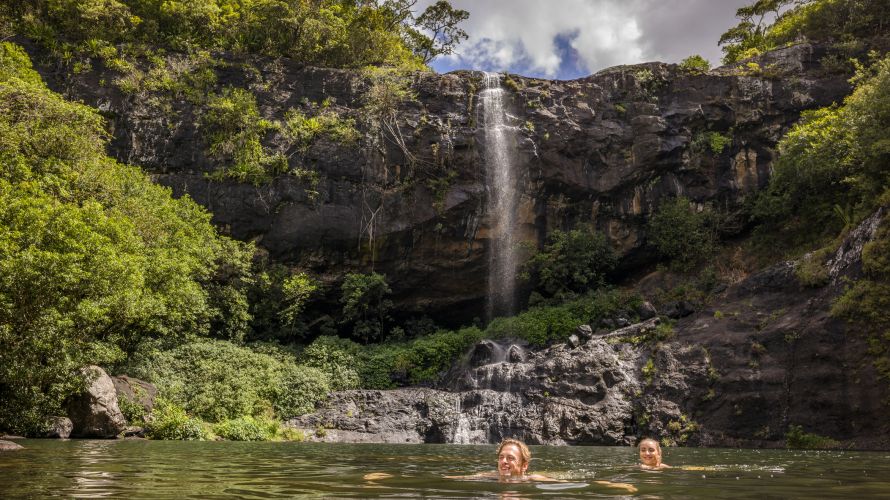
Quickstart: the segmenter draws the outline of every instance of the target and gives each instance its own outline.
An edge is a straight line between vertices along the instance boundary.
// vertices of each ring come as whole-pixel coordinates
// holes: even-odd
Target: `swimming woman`
[[[645,438],[639,442],[639,454],[641,462],[640,466],[642,469],[653,470],[669,468],[671,467],[669,465],[662,463],[662,452],[659,444],[655,439],[649,438]]]
[[[566,481],[538,474],[526,474],[531,458],[531,452],[525,443],[515,439],[509,438],[502,441],[498,447],[497,468],[495,472],[480,473],[468,476],[446,476],[447,478],[456,479],[491,478],[496,478],[500,481],[510,482],[521,481],[565,482]],[[594,483],[609,487],[623,489],[631,493],[638,491],[634,486],[624,483],[614,483],[607,481],[593,481]]]

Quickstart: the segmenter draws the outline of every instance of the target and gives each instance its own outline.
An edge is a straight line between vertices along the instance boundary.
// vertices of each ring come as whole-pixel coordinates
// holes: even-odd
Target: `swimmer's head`
[[[509,438],[502,441],[498,448],[498,467],[497,471],[499,476],[523,476],[527,469],[531,458],[531,454],[527,446],[522,442],[518,440]]]
[[[644,438],[639,443],[639,453],[641,462],[645,465],[651,467],[657,467],[661,465],[662,455],[660,444],[655,439],[649,438]]]

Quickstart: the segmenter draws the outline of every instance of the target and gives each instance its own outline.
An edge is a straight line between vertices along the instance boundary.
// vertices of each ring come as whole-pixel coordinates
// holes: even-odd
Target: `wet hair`
[[[529,449],[526,444],[519,440],[511,438],[504,439],[499,445],[497,452],[499,456],[504,447],[508,445],[515,445],[519,449],[523,464],[529,464],[531,457],[531,453]]]
[[[660,444],[656,439],[649,437],[643,437],[638,441],[637,445],[638,449],[644,442],[648,441],[652,441],[655,445],[656,450],[660,453],[661,453],[661,448]]]

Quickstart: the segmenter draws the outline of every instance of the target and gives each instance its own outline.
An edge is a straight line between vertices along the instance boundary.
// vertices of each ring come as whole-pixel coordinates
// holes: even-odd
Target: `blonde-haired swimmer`
[[[445,476],[454,479],[467,479],[487,477],[496,478],[500,481],[535,481],[564,482],[566,481],[538,474],[526,474],[531,458],[531,453],[527,445],[520,440],[509,438],[503,440],[499,445],[497,451],[497,470],[493,473],[481,473],[469,476]],[[620,488],[630,492],[637,492],[636,488],[631,485],[622,483],[613,483],[606,481],[594,481],[594,483],[610,487]]]
[[[660,445],[655,439],[649,438],[645,438],[640,441],[638,446],[641,463],[640,467],[644,469],[651,469],[649,470],[669,468],[671,467],[669,465],[662,463],[662,453]]]

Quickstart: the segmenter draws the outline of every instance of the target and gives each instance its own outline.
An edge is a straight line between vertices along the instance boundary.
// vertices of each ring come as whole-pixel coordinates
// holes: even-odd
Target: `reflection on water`
[[[78,498],[221,498],[235,496],[249,498],[393,498],[589,498],[627,495],[594,482],[603,480],[633,484],[639,491],[633,495],[648,498],[785,498],[800,497],[845,498],[890,497],[890,462],[888,453],[709,449],[667,449],[664,460],[676,468],[658,471],[640,471],[635,465],[636,451],[629,448],[599,447],[531,447],[534,457],[529,471],[563,479],[569,483],[500,483],[489,480],[474,481],[445,479],[443,475],[464,475],[494,470],[494,446],[414,445],[348,445],[277,443],[25,440],[23,451],[0,455],[0,498],[60,496]]]

